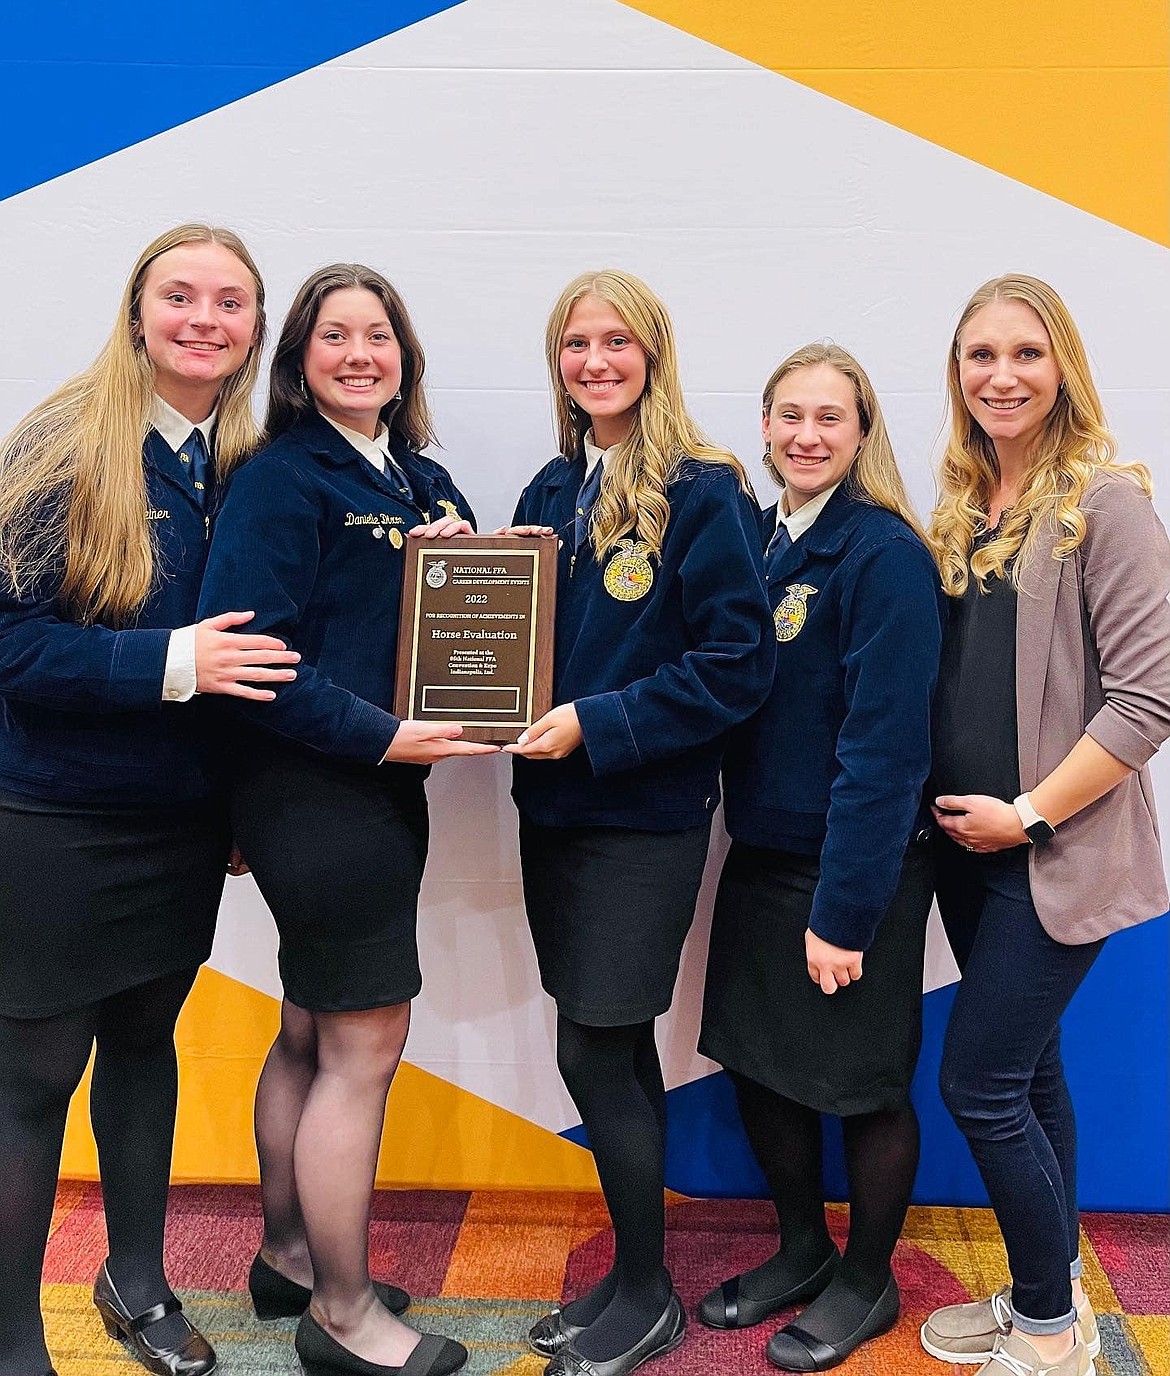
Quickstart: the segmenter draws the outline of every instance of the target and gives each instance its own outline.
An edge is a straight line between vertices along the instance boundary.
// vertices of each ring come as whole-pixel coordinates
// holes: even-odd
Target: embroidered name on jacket
[[[818,589],[811,585],[802,583],[786,586],[786,595],[774,610],[774,619],[777,641],[782,643],[793,640],[804,626],[808,614],[807,598],[817,593]]]

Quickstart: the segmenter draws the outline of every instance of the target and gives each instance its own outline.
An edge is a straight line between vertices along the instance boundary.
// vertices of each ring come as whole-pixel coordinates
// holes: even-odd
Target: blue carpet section
[[[1170,1138],[1165,1050],[1170,1041],[1170,925],[1165,918],[1111,937],[1065,1018],[1064,1052],[1079,1125],[1081,1203],[1086,1210],[1165,1211],[1170,1207],[1170,1189],[1165,1170],[1165,1144]],[[765,1194],[764,1183],[741,1131],[730,1080],[719,1072],[674,1090],[668,1095],[669,1131],[667,1185],[684,1194],[700,1196],[755,1197]],[[925,998],[923,1050],[913,1090],[922,1125],[922,1157],[914,1195],[916,1203],[982,1205],[988,1202],[969,1152],[938,1097],[937,1082],[943,1037],[955,993],[955,986],[933,992]],[[825,1172],[829,1198],[844,1199],[846,1192],[839,1124],[834,1120],[826,1124]],[[561,1135],[588,1147],[583,1127],[574,1127]]]
[[[0,21],[0,126],[10,132],[0,164],[0,200],[230,103],[446,9],[460,0],[383,0],[377,5],[330,7],[302,0],[206,0],[197,7],[144,3],[93,4],[72,0],[64,6],[11,3]]]

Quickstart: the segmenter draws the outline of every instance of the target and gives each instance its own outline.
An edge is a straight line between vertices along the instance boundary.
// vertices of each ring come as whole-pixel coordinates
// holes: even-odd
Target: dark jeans
[[[1031,900],[1025,850],[972,856],[945,838],[938,841],[938,897],[944,925],[963,975],[946,1035],[939,1082],[944,1102],[972,1150],[1004,1238],[1013,1282],[1012,1307],[1022,1333],[1059,1333],[1073,1322],[1070,1270],[1079,1250],[1079,1217],[1076,1194],[1076,1125],[1060,1054],[1060,1018],[1105,942],[1064,946],[1044,931]]]

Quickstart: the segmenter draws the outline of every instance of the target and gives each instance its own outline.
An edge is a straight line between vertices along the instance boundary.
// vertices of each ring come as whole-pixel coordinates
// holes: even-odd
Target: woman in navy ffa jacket
[[[229,632],[251,616],[234,610],[193,625],[219,481],[259,443],[249,404],[264,330],[263,285],[241,240],[226,230],[186,224],[159,236],[140,255],[123,295],[115,328],[97,360],[28,415],[0,447],[0,1229],[5,1267],[0,1293],[0,1371],[41,1374],[50,1369],[37,1296],[69,1101],[97,1039],[90,1104],[100,1163],[110,1252],[93,1291],[105,1324],[150,1371],[195,1376],[216,1366],[213,1350],[185,1319],[163,1273],[163,1237],[176,1103],[175,1020],[211,943],[228,853],[227,809],[216,795],[210,735],[195,691],[272,699],[267,683],[292,679],[295,656],[273,637]]]
[[[237,473],[228,492],[209,560],[201,605],[216,610],[246,596],[257,624],[303,654],[299,679],[278,695],[270,717],[246,711],[233,787],[234,837],[278,923],[284,1000],[280,1027],[256,1091],[256,1132],[261,1171],[264,1237],[249,1278],[257,1313],[264,1318],[302,1313],[296,1345],[306,1372],[350,1370],[439,1376],[464,1364],[466,1350],[438,1336],[418,1334],[393,1317],[409,1303],[405,1291],[371,1283],[368,1273],[369,1208],[388,1091],[405,1043],[412,999],[421,986],[415,933],[418,894],[427,847],[426,766],[445,757],[493,752],[496,747],[460,742],[458,726],[401,721],[390,711],[405,544],[408,534],[469,532],[470,510],[444,469],[419,451],[434,438],[423,388],[424,354],[401,298],[382,275],[358,264],[337,264],[318,270],[301,286],[285,321],[272,365],[267,447]]]
[[[930,707],[940,651],[942,599],[936,568],[918,532],[871,383],[855,360],[834,344],[812,344],[778,366],[762,394],[765,462],[784,487],[781,502],[765,519],[767,581],[778,645],[774,681],[764,709],[732,736],[724,768],[725,814],[732,845],[721,876],[713,921],[700,1049],[730,1071],[747,1134],[774,1197],[782,1243],[773,1258],[716,1288],[700,1305],[701,1319],[715,1329],[747,1327],[800,1300],[813,1303],[768,1342],[767,1357],[785,1371],[824,1371],[897,1320],[900,1301],[889,1263],[908,1205],[918,1157],[918,1125],[908,1092],[919,1048],[923,955],[932,879],[920,807],[930,761]],[[821,1113],[842,1116],[852,1221],[845,1255],[840,1258],[826,1228],[821,1164]]]
[[[513,746],[525,902],[545,988],[558,1003],[558,1065],[588,1132],[615,1231],[615,1267],[594,1289],[539,1322],[529,1337],[536,1352],[555,1357],[550,1372],[620,1374],[682,1341],[685,1315],[663,1264],[664,1086],[654,1039],[654,1016],[667,1010],[704,867],[725,734],[760,705],[768,687],[774,650],[760,568],[759,511],[738,460],[704,440],[684,409],[670,318],[646,285],[622,272],[584,274],[566,287],[549,319],[546,341],[562,453],[539,472],[520,497],[513,531],[554,535],[560,540],[553,709]]]

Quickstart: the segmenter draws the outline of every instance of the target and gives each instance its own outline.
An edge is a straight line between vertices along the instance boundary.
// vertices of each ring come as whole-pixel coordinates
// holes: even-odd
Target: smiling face
[[[958,346],[958,373],[963,399],[972,417],[992,442],[1001,461],[1021,462],[1043,430],[1047,419],[1057,401],[1062,378],[1046,328],[1037,312],[1023,301],[996,298],[976,311],[963,329]]]
[[[181,245],[158,256],[149,264],[142,282],[139,309],[139,327],[144,347],[154,369],[154,390],[188,419],[199,422],[211,413],[223,383],[242,367],[256,338],[258,318],[256,292],[251,273],[236,255],[220,244],[203,242]]]
[[[301,362],[305,384],[319,412],[332,420],[372,439],[376,432],[381,411],[399,391],[402,380],[402,352],[383,303],[375,293],[364,287],[347,287],[330,292],[323,298]]]
[[[846,376],[830,364],[820,363],[788,371],[777,383],[770,408],[762,414],[762,435],[770,447],[773,466],[785,484],[785,502],[788,515],[844,479],[858,453],[863,436],[853,385]]]
[[[561,376],[571,400],[591,418],[594,442],[603,449],[622,441],[628,434],[647,383],[648,363],[644,349],[633,337],[626,324],[614,307],[597,297],[587,295],[576,302],[569,315],[562,335],[559,362]]]

